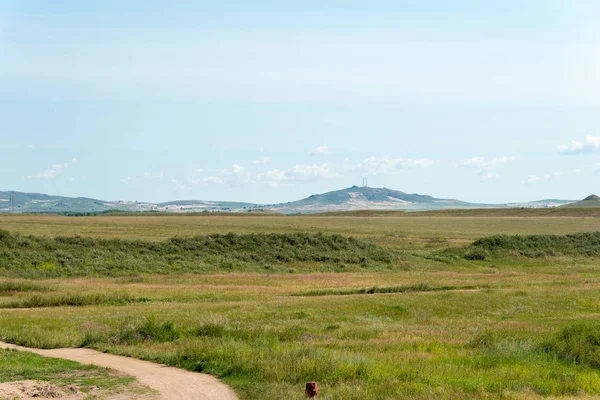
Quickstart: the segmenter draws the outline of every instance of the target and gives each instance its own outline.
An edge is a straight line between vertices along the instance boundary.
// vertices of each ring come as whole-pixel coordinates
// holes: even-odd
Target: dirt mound
[[[75,386],[60,387],[47,382],[36,381],[32,380],[23,381],[0,383],[0,399],[18,399],[22,400],[37,399],[53,399],[58,398],[66,400],[78,400],[84,398],[84,394],[78,390]]]

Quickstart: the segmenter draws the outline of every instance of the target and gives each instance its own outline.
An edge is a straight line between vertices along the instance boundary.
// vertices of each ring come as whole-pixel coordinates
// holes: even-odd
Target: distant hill
[[[271,205],[267,208],[283,213],[310,213],[360,210],[399,210],[416,211],[455,208],[474,208],[507,207],[503,205],[469,203],[453,199],[440,199],[428,195],[410,194],[400,191],[384,188],[375,188],[353,186],[349,188],[310,196],[304,199],[293,202]]]
[[[525,203],[491,204],[471,203],[453,199],[444,199],[422,194],[411,194],[389,188],[353,187],[310,196],[301,200],[286,203],[263,205],[241,202],[190,200],[179,200],[160,203],[129,201],[108,201],[82,197],[74,198],[33,193],[11,192],[0,192],[0,212],[33,213],[99,212],[116,211],[145,212],[263,212],[291,214],[301,214],[327,212],[340,212],[362,210],[388,210],[419,211],[455,209],[508,208],[550,208],[571,202],[567,200],[543,200]],[[600,206],[600,197],[588,198],[585,207]],[[11,193],[14,193],[14,208],[10,201]]]
[[[233,212],[250,211],[255,211],[260,208],[257,204],[242,202],[211,201],[193,200],[179,200],[155,204],[159,208],[163,211],[188,212],[209,211],[215,211],[220,212],[229,211]]]
[[[0,192],[0,212],[9,212],[13,209],[11,202],[11,193],[14,193],[13,203],[15,212],[67,212],[99,212],[111,209],[103,201],[82,197],[74,198],[34,193],[10,192]]]
[[[549,199],[543,199],[545,200],[540,200],[522,203],[507,203],[506,206],[514,208],[552,208],[557,207],[576,202],[576,200],[571,200]]]
[[[571,208],[596,208],[600,207],[600,197],[596,195],[591,195],[580,201],[567,204],[562,206],[562,207]]]
[[[186,200],[155,204],[153,203],[130,201],[108,201],[82,197],[74,198],[33,193],[11,192],[0,192],[0,212],[33,213],[92,212],[103,212],[113,210],[117,211],[146,212],[150,211],[161,212],[200,212],[204,211],[215,212],[229,212],[258,211],[258,206],[250,203]],[[14,193],[14,208],[11,203],[11,193]]]

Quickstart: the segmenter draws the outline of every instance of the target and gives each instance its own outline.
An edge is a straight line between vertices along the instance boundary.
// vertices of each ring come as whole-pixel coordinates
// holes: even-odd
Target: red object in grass
[[[318,396],[318,383],[316,382],[307,382],[306,385],[305,393],[307,398],[317,398]]]

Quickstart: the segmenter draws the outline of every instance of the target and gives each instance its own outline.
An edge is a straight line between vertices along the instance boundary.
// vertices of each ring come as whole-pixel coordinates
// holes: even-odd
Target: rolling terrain
[[[271,209],[285,214],[296,213],[308,213],[338,211],[365,210],[407,210],[411,211],[453,208],[478,208],[499,207],[498,205],[480,204],[470,203],[452,199],[439,199],[428,195],[410,194],[400,191],[384,188],[375,188],[353,186],[349,188],[315,195],[293,202],[267,206]]]
[[[12,212],[17,213],[97,213],[113,211],[140,212],[240,212],[259,208],[255,204],[239,202],[204,201],[198,200],[183,200],[158,203],[119,200],[115,202],[83,197],[74,198],[34,193],[7,192],[0,192],[0,213]],[[11,193],[15,194],[11,203]]]
[[[596,208],[600,207],[600,197],[599,197],[595,195],[591,195],[580,201],[567,204],[566,204],[561,207],[572,208]]]
[[[450,210],[408,213],[388,211],[391,216],[316,215],[196,214],[154,214],[148,213],[70,218],[58,215],[0,215],[0,251],[0,341],[33,348],[55,349],[82,347],[68,352],[127,356],[212,375],[231,387],[239,398],[248,400],[303,399],[305,382],[319,382],[319,398],[352,400],[373,399],[451,400],[538,399],[592,399],[600,397],[600,363],[598,359],[600,295],[598,212],[588,209],[506,209]],[[42,379],[58,385],[61,374],[43,375]]]
[[[562,200],[552,199],[521,203],[493,204],[472,203],[453,199],[443,199],[421,194],[412,194],[390,189],[352,186],[352,187],[320,194],[315,194],[303,199],[291,202],[265,205],[243,202],[191,200],[180,200],[158,203],[119,200],[109,201],[83,197],[74,198],[34,193],[10,192],[0,192],[0,213],[100,213],[113,211],[140,212],[257,212],[291,214],[303,214],[363,210],[388,210],[419,211],[453,209],[510,208],[520,207],[527,208],[549,208],[572,203],[574,200]]]

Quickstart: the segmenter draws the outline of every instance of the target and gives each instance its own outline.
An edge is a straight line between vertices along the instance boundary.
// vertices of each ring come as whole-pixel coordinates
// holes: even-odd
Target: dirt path
[[[179,400],[183,399],[196,400],[237,400],[236,394],[227,386],[212,376],[188,371],[132,358],[102,353],[89,349],[55,349],[47,350],[28,348],[6,343],[0,341],[0,348],[27,351],[47,357],[68,359],[84,364],[91,364],[116,370],[135,377],[140,383],[160,392],[161,398],[167,400]]]

